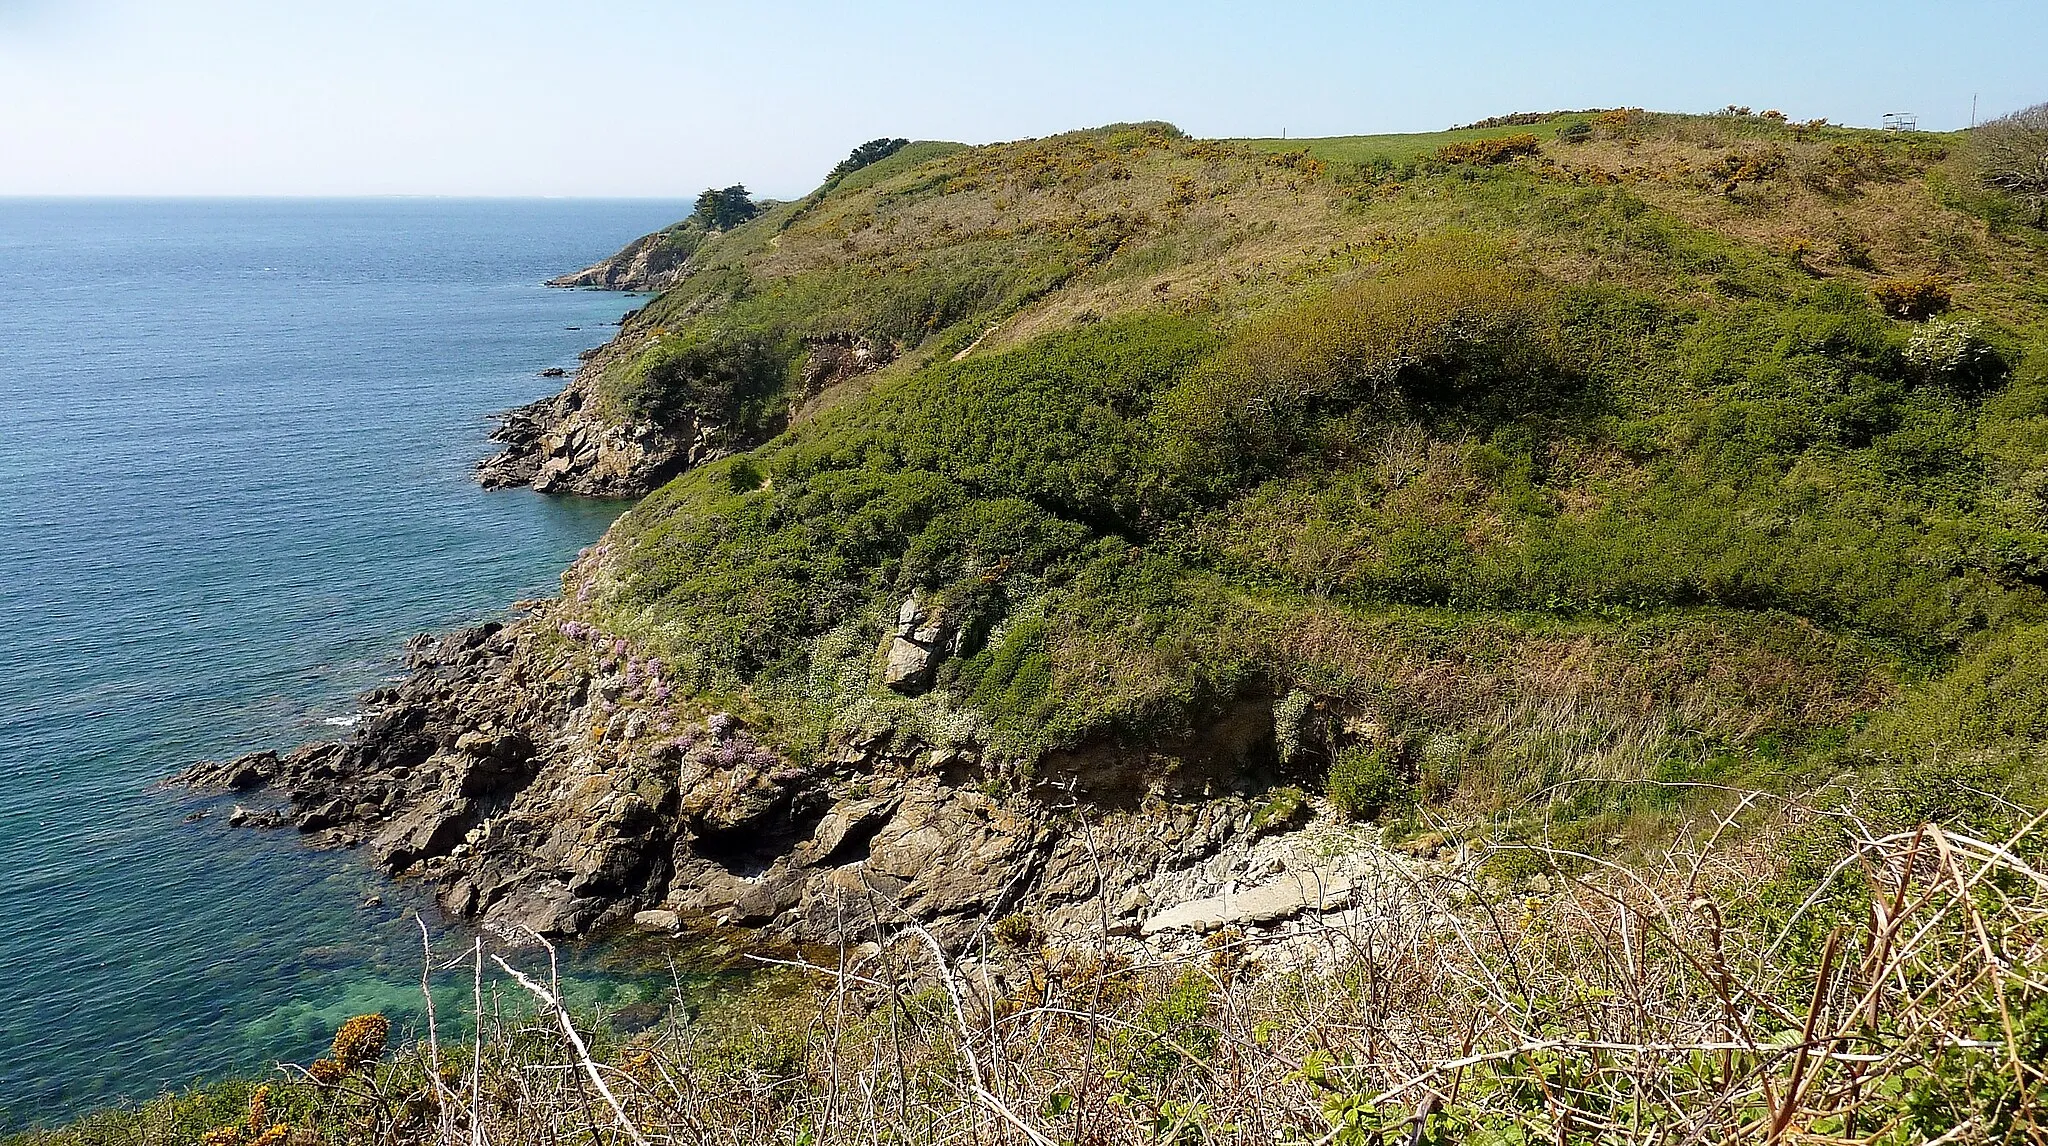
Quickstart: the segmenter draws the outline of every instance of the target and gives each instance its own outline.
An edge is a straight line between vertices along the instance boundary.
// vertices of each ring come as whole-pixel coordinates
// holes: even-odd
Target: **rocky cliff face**
[[[1054,784],[1005,795],[971,753],[941,750],[900,734],[841,744],[808,765],[783,759],[727,713],[690,711],[671,697],[662,665],[546,606],[509,626],[488,625],[413,643],[404,682],[366,695],[364,719],[350,739],[196,767],[183,780],[273,802],[235,809],[239,823],[296,829],[318,845],[361,848],[389,874],[429,881],[452,916],[583,937],[622,924],[670,930],[696,921],[742,926],[796,941],[860,940],[913,922],[960,946],[1011,913],[1023,913],[1051,934],[1137,936],[1161,885],[1192,887],[1185,874],[1225,853],[1246,853],[1260,833],[1289,825],[1238,796],[1155,801],[1145,812],[1095,809]],[[1318,906],[1293,901],[1276,919]]]
[[[561,393],[508,412],[490,438],[504,447],[501,453],[478,464],[478,480],[488,489],[529,486],[540,492],[615,498],[640,497],[683,470],[729,455],[733,451],[719,425],[691,415],[666,424],[635,420],[622,422],[598,416],[591,398],[599,365],[587,364]]]
[[[478,480],[488,489],[529,486],[540,492],[611,498],[641,497],[682,471],[758,445],[760,441],[735,435],[712,414],[687,409],[665,421],[621,420],[599,415],[595,394],[607,365],[642,348],[650,335],[633,327],[629,315],[626,327],[612,343],[587,353],[584,364],[560,393],[505,413],[490,438],[504,449],[478,465]],[[792,411],[829,389],[893,361],[895,348],[842,332],[808,339],[803,368],[789,399]]]
[[[546,285],[557,287],[653,292],[666,290],[682,277],[689,267],[695,243],[678,241],[674,228],[642,237],[612,256],[579,271],[549,280]]]

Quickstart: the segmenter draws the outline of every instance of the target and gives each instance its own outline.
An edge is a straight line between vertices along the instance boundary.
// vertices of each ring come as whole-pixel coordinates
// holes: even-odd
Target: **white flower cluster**
[[[1944,378],[1955,375],[1993,351],[1982,335],[1980,323],[1974,317],[1950,321],[1938,320],[1930,321],[1915,333],[1905,351],[1906,361],[1929,377]]]

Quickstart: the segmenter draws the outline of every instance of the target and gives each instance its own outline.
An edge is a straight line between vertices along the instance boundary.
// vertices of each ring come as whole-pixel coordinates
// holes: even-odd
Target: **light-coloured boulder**
[[[953,631],[943,609],[926,603],[914,592],[900,606],[893,637],[889,645],[883,676],[884,684],[891,689],[911,696],[929,689],[936,665],[949,654]]]
[[[1316,872],[1297,872],[1251,888],[1183,903],[1150,916],[1140,930],[1145,937],[1176,930],[1213,931],[1230,926],[1256,926],[1291,918],[1308,910],[1329,911],[1349,905],[1355,892],[1351,881],[1341,878],[1327,878]]]

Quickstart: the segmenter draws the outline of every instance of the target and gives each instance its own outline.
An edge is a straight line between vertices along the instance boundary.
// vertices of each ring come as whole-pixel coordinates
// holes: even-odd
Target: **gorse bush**
[[[1438,160],[1450,164],[1499,164],[1518,157],[1540,154],[1540,145],[1536,136],[1525,133],[1500,137],[1456,142],[1440,148],[1436,153]]]
[[[1938,276],[1926,275],[1908,278],[1886,280],[1874,285],[1873,291],[1881,308],[1892,317],[1911,320],[1922,320],[1947,310],[1952,301],[1948,283]]]

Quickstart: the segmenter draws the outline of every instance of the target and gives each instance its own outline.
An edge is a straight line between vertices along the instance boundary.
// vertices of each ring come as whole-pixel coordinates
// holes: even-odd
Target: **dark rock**
[[[792,413],[815,397],[842,383],[886,365],[895,358],[895,347],[847,331],[806,338],[807,353],[799,380],[790,402]]]
[[[478,479],[487,489],[528,485],[539,491],[602,497],[642,496],[683,470],[728,456],[737,449],[717,423],[688,410],[661,424],[648,421],[614,422],[600,416],[588,398],[611,355],[602,353],[593,357],[561,393],[506,413],[490,438],[504,447],[501,453],[479,464]],[[620,354],[640,347],[640,340],[623,335],[613,345]]]
[[[568,372],[564,368],[558,367],[550,367],[538,372],[538,377],[549,378],[559,378],[566,377]]]
[[[276,752],[260,751],[223,762],[204,762],[194,765],[170,782],[196,788],[235,791],[249,791],[263,786],[278,769],[280,762]]]
[[[579,355],[584,364],[559,394],[504,413],[489,438],[503,447],[500,453],[478,464],[477,479],[488,489],[529,486],[541,492],[612,498],[642,497],[679,473],[755,446],[776,426],[745,436],[735,434],[711,411],[685,407],[659,421],[640,419],[619,422],[602,415],[595,397],[599,379],[609,366],[641,353],[657,335],[628,323],[610,343]],[[790,416],[818,394],[889,363],[895,356],[894,346],[844,332],[807,338],[805,364],[790,396]],[[543,376],[566,377],[566,370],[550,369]]]
[[[875,938],[911,922],[925,925],[946,944],[965,945],[1012,911],[1074,920],[1096,930],[1142,876],[1202,862],[1249,827],[1252,806],[1240,798],[1171,805],[1165,815],[1078,807],[1062,811],[1023,795],[996,798],[956,778],[982,775],[973,746],[937,747],[886,729],[834,748],[810,767],[796,768],[760,743],[739,720],[717,714],[657,742],[602,705],[628,703],[620,679],[587,662],[537,658],[528,629],[555,623],[546,604],[510,626],[484,625],[413,644],[407,677],[384,690],[350,739],[192,769],[191,783],[221,786],[250,769],[289,801],[289,811],[234,810],[230,824],[297,827],[314,846],[362,847],[371,861],[395,875],[428,881],[447,913],[552,935],[578,936],[658,911],[755,927],[777,937],[827,943]],[[926,654],[926,675],[952,642],[943,617],[912,599],[899,614],[899,636]]]

